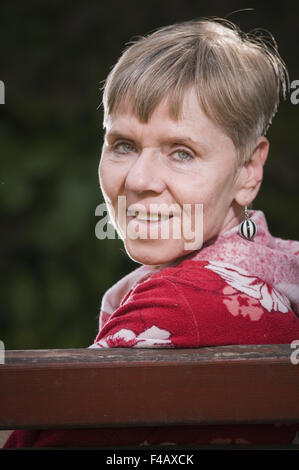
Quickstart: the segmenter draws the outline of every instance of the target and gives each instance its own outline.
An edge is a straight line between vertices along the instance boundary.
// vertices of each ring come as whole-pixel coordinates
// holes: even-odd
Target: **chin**
[[[128,255],[132,260],[138,263],[148,265],[160,265],[172,262],[186,255],[190,252],[185,250],[181,247],[176,244],[172,244],[169,240],[157,240],[153,241],[147,240],[136,240],[125,243],[125,248]]]

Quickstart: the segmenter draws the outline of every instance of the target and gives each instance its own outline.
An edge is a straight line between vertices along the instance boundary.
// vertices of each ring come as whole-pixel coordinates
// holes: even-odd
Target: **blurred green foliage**
[[[127,42],[160,26],[200,16],[223,16],[241,7],[239,1],[210,2],[209,7],[200,5],[195,1],[186,2],[178,0],[142,3],[136,1],[108,4],[97,1],[17,1],[1,1],[0,30],[0,78],[6,85],[6,103],[0,107],[0,148],[1,168],[0,191],[1,223],[1,292],[0,337],[8,349],[85,347],[92,343],[97,332],[99,307],[103,293],[121,277],[138,265],[127,257],[120,240],[98,240],[95,235],[95,208],[102,200],[97,173],[102,140],[102,109],[97,109],[101,100],[100,85],[119,56]],[[271,151],[265,170],[265,180],[254,207],[264,210],[272,233],[283,238],[298,238],[298,181],[299,109],[288,101],[283,104],[269,132]],[[269,29],[277,39],[283,56],[289,66],[291,80],[299,79],[297,52],[292,45],[298,43],[296,14],[290,6],[269,9],[253,1],[254,12],[236,14],[230,18],[247,31],[259,26]]]

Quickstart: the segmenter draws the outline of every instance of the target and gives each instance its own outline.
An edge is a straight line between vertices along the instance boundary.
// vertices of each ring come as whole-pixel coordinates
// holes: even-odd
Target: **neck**
[[[236,203],[235,204],[233,203],[229,209],[221,228],[219,232],[219,233],[223,233],[233,228],[234,227],[239,225],[244,219],[244,207],[243,207]]]

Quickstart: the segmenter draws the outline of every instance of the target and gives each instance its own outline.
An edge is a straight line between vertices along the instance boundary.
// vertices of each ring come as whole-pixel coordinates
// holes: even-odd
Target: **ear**
[[[263,177],[263,168],[267,158],[269,149],[269,142],[264,136],[259,138],[256,146],[248,161],[240,168],[237,180],[237,189],[234,200],[241,206],[249,205],[255,198],[258,194]]]

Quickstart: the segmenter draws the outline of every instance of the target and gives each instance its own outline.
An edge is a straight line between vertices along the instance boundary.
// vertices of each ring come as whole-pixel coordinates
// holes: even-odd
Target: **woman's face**
[[[108,119],[99,170],[101,187],[112,219],[120,235],[123,239],[127,253],[134,260],[143,264],[157,265],[167,263],[184,256],[204,242],[239,223],[238,206],[234,200],[237,191],[236,150],[232,140],[204,114],[198,102],[194,91],[190,91],[185,97],[181,117],[177,122],[169,116],[167,101],[162,102],[154,111],[148,123],[141,123],[128,106],[123,108]],[[197,233],[196,243],[190,250],[190,235],[182,228],[184,216],[188,212],[189,216],[190,230]],[[181,223],[182,229],[178,237],[178,227]],[[128,212],[121,211],[119,207],[125,207]],[[199,221],[200,208],[204,209]],[[202,241],[199,233],[202,228]]]

